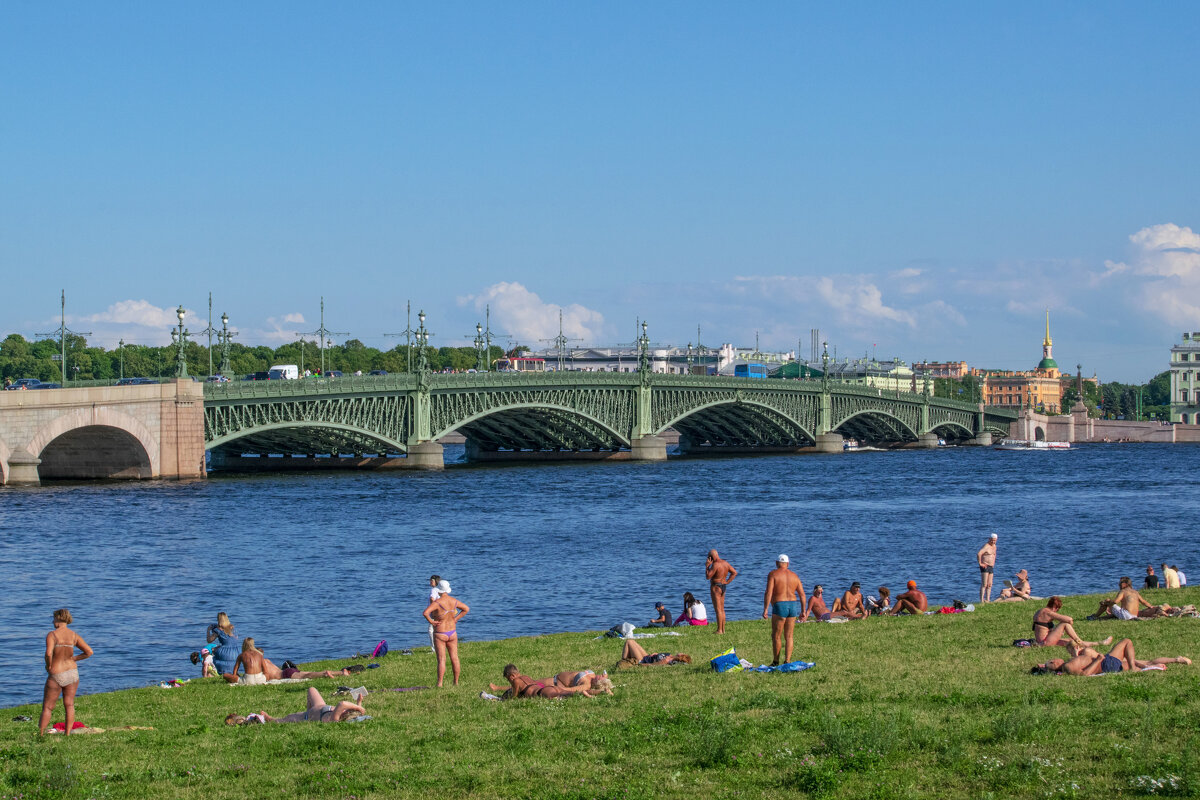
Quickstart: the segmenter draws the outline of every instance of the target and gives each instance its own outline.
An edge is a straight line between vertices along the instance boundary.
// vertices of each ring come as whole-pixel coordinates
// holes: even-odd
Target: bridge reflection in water
[[[476,461],[591,459],[665,460],[665,430],[678,430],[682,452],[704,454],[795,451],[840,452],[844,436],[869,444],[935,446],[938,442],[988,444],[993,434],[1005,435],[1016,413],[917,393],[891,391],[812,380],[773,380],[638,373],[523,373],[413,374],[327,379],[209,384],[204,387],[204,438],[214,468],[240,468],[254,462],[273,469],[285,466],[280,459],[242,459],[241,455],[286,456],[290,467],[347,466],[437,469],[442,466],[441,438],[457,432],[466,438],[468,459]]]

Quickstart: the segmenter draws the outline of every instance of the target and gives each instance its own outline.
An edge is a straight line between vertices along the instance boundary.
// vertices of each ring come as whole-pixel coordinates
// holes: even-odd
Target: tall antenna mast
[[[398,337],[403,336],[406,340],[406,372],[411,372],[412,338],[416,331],[411,328],[411,299],[406,304],[407,317],[406,324],[406,329],[398,333],[385,333],[384,337]]]
[[[61,294],[60,304],[61,308],[60,315],[60,327],[57,333],[60,339],[60,352],[59,356],[61,365],[63,387],[67,386],[67,364],[65,344],[66,340],[66,335],[88,336],[92,335],[92,332],[78,332],[72,331],[65,326],[65,288]],[[55,332],[39,333],[35,336],[44,337],[50,337],[55,335]]]

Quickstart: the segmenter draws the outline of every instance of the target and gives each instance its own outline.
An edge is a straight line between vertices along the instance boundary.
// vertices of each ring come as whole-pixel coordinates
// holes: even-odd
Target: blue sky
[[[327,326],[383,348],[395,344],[382,333],[403,330],[405,301],[426,310],[437,344],[462,344],[490,301],[495,327],[527,342],[554,335],[562,308],[568,334],[596,344],[630,341],[637,317],[648,318],[654,340],[686,345],[702,325],[704,341],[793,348],[817,326],[840,354],[966,360],[973,365],[1029,369],[1040,359],[1043,308],[1051,307],[1056,358],[1111,380],[1144,380],[1161,370],[1180,331],[1200,329],[1200,175],[1197,162],[1200,7],[1187,3],[715,4],[711,3],[293,4],[5,4],[0,13],[0,266],[4,286],[0,331],[29,335],[56,327],[60,289],[67,289],[69,324],[98,341],[166,342],[176,304],[203,315],[211,290],[216,314],[227,311],[245,343],[277,344],[316,328],[323,294]]]

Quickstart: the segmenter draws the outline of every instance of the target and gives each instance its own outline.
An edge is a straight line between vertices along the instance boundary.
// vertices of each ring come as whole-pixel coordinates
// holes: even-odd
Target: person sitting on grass
[[[281,718],[272,717],[264,711],[254,715],[242,716],[230,713],[224,722],[228,725],[240,725],[257,721],[253,717],[261,717],[262,722],[283,723],[306,722],[340,722],[365,713],[365,707],[350,701],[341,701],[335,707],[326,703],[316,688],[310,686],[307,691],[307,707],[305,711],[291,714]]]
[[[833,616],[823,598],[823,584],[815,585],[805,613],[801,615],[799,622],[806,622],[810,616],[817,621],[829,621]]]
[[[1131,579],[1126,576],[1119,580],[1119,591],[1115,598],[1102,600],[1096,612],[1087,619],[1092,620],[1108,618],[1114,618],[1127,621],[1139,618],[1145,619],[1165,616],[1170,609],[1168,605],[1156,606],[1147,602],[1138,591],[1132,588]]]
[[[1111,644],[1112,636],[1101,642],[1085,642],[1077,635],[1073,627],[1073,618],[1061,613],[1062,597],[1052,596],[1047,602],[1046,606],[1035,613],[1033,620],[1034,643],[1039,646],[1066,646],[1073,656],[1087,647]]]
[[[528,676],[522,675],[514,664],[509,664],[504,667],[503,676],[510,683],[511,698],[530,698],[539,697],[552,699],[565,697],[576,694],[581,694],[587,697],[595,697],[589,687],[581,686],[576,687],[554,686],[552,679],[536,680]],[[489,683],[489,688],[493,693],[502,691],[503,687]]]
[[[680,625],[685,623],[695,626],[708,625],[705,606],[700,600],[696,599],[691,592],[685,592],[683,597],[684,605],[684,611],[675,621],[675,625]]]
[[[266,685],[267,678],[263,670],[263,653],[256,648],[253,637],[245,637],[242,642],[242,650],[235,662],[231,673],[226,673],[221,676],[230,684],[253,685]],[[240,679],[238,675],[239,668],[244,669],[244,674]]]
[[[1138,660],[1131,640],[1126,638],[1119,641],[1108,653],[1103,655],[1091,648],[1086,648],[1069,660],[1059,659],[1052,659],[1031,669],[1031,674],[1046,674],[1051,673],[1087,676],[1126,671],[1140,670],[1150,666],[1164,666],[1171,663],[1190,665],[1192,660],[1183,656],[1158,658],[1146,661]]]
[[[655,606],[658,616],[647,624],[647,627],[674,627],[670,613],[662,602],[657,602]]]
[[[867,609],[869,613],[883,614],[891,609],[892,605],[892,601],[889,588],[881,585],[878,589],[879,594],[878,598],[873,596],[867,599]]]
[[[859,581],[851,583],[850,589],[845,592],[841,598],[835,600],[832,611],[834,615],[842,616],[848,619],[865,619],[869,614],[864,603]]]
[[[623,651],[619,665],[660,665],[681,663],[688,664],[692,662],[691,657],[685,654],[649,653],[634,639],[627,639],[624,643]]]
[[[918,589],[915,581],[909,580],[907,584],[907,591],[895,597],[895,605],[890,614],[894,616],[904,613],[916,615],[924,613],[928,608],[928,601],[926,595]]]
[[[190,659],[193,664],[201,664],[202,678],[215,677],[221,677],[216,669],[213,655],[211,650],[207,646],[200,651],[193,651],[190,656]]]
[[[1008,586],[1001,591],[998,601],[1012,602],[1013,601],[1023,601],[1031,599],[1031,584],[1028,578],[1027,570],[1022,569],[1014,576],[1018,579],[1016,583]]]

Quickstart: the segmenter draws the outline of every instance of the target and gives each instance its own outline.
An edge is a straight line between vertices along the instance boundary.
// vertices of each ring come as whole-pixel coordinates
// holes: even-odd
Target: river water
[[[998,591],[1002,578],[1026,566],[1037,594],[1102,591],[1126,573],[1139,581],[1147,563],[1173,562],[1200,579],[1196,532],[1200,501],[1195,485],[1200,449],[1190,445],[1107,444],[1058,453],[1006,452],[968,447],[847,454],[672,460],[666,463],[595,463],[473,467],[454,464],[441,473],[367,472],[215,475],[206,481],[49,485],[36,489],[0,488],[0,707],[39,699],[45,677],[42,654],[53,609],[66,606],[97,655],[81,666],[85,693],[134,686],[195,673],[187,654],[203,645],[205,628],[221,609],[277,663],[346,656],[386,638],[392,648],[428,644],[423,612],[431,573],[447,578],[472,612],[459,627],[465,641],[608,627],[622,621],[645,622],[661,600],[677,615],[686,589],[709,603],[703,572],[706,551],[713,546],[741,572],[727,593],[730,618],[758,617],[765,577],[778,553],[785,551],[808,588],[820,582],[836,592],[858,579],[869,595],[881,582],[895,589],[914,577],[934,602],[977,598],[976,551],[992,531],[999,533]],[[462,457],[462,447],[447,446],[447,463]]]

